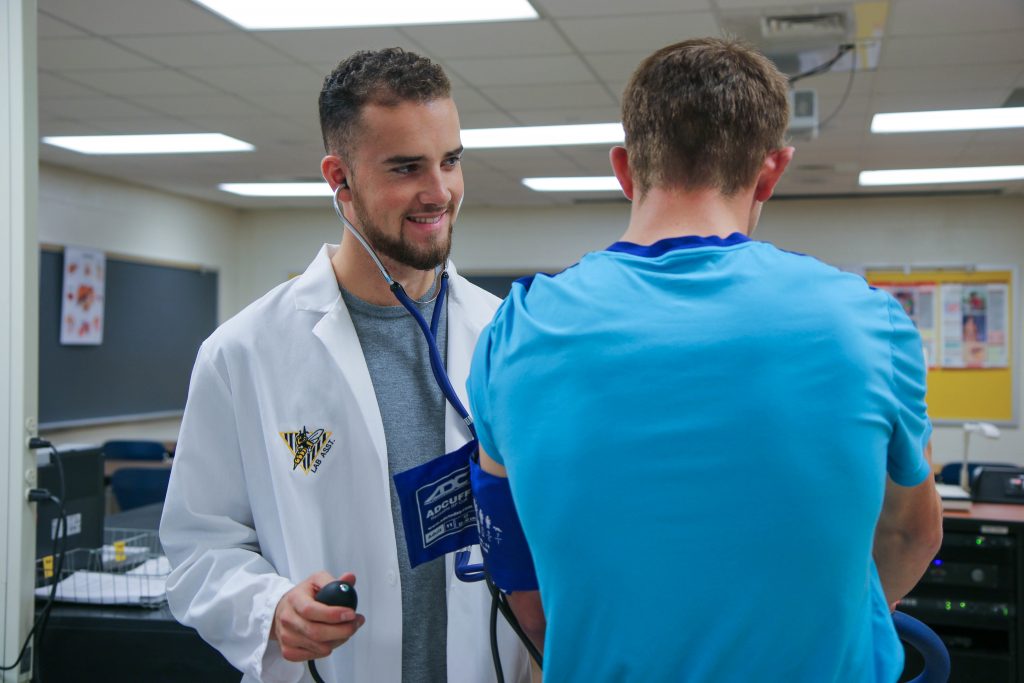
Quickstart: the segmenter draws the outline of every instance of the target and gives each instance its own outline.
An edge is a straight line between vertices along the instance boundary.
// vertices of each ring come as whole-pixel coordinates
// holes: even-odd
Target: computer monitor
[[[103,543],[105,492],[102,449],[98,446],[89,446],[57,447],[63,466],[65,485],[65,513],[67,517],[67,551],[79,548],[100,548]],[[59,548],[57,540],[59,510],[57,505],[51,502],[39,502],[37,507],[36,559],[54,554]],[[60,496],[60,479],[56,464],[48,451],[39,451],[38,486],[47,489],[55,496]]]

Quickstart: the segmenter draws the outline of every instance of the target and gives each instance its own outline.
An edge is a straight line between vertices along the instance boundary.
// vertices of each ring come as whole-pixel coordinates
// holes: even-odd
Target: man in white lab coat
[[[310,681],[306,660],[314,659],[326,681],[489,681],[495,678],[488,641],[489,595],[482,584],[465,584],[454,578],[451,554],[411,568],[392,475],[461,448],[471,437],[465,424],[445,401],[430,374],[426,344],[412,317],[401,308],[368,254],[350,234],[338,246],[325,245],[301,277],[280,285],[220,327],[201,347],[193,374],[160,531],[162,544],[174,567],[167,584],[170,609],[181,622],[193,627],[251,681]],[[438,269],[445,262],[451,279],[436,338],[452,383],[463,396],[471,354],[478,336],[499,302],[458,275],[448,259],[452,230],[463,196],[460,125],[447,77],[435,63],[399,49],[354,54],[327,77],[319,99],[326,152],[321,169],[347,216],[429,320],[436,302]],[[313,597],[321,586],[338,577],[358,584],[359,611],[318,604]],[[511,681],[529,677],[525,652],[505,624],[498,626],[504,675]]]

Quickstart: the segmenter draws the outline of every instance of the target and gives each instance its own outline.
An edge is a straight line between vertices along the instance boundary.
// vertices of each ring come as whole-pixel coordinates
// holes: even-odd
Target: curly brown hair
[[[771,61],[748,45],[732,40],[705,38],[686,41],[664,47],[645,59],[633,74],[623,93],[622,109],[629,163],[634,183],[641,196],[653,187],[680,187],[687,190],[714,188],[729,197],[752,184],[767,154],[782,147],[789,119],[788,82]]]
[[[325,79],[318,100],[320,123],[325,150],[347,158],[362,109],[369,102],[385,106],[394,106],[407,101],[426,102],[450,97],[451,83],[442,68],[430,60],[398,47],[357,52],[341,62]]]

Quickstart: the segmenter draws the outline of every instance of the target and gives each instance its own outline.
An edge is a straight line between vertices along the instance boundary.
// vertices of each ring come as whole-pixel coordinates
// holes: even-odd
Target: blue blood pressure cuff
[[[538,584],[532,558],[512,497],[508,479],[490,474],[482,469],[477,461],[469,462],[471,487],[476,508],[477,532],[486,570],[494,584],[505,593],[538,590]]]
[[[459,449],[436,458],[422,465],[394,475],[394,480],[400,503],[409,559],[412,567],[477,543],[476,515],[470,485],[469,463],[477,448],[477,440],[472,440]]]

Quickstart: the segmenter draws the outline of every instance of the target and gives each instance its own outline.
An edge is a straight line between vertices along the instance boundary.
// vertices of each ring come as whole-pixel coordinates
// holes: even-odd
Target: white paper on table
[[[153,605],[162,602],[165,597],[166,576],[141,576],[137,574],[122,574],[80,571],[72,574],[57,584],[55,601],[97,604],[144,605]],[[47,598],[51,590],[50,585],[35,589],[38,597]]]

